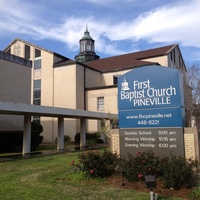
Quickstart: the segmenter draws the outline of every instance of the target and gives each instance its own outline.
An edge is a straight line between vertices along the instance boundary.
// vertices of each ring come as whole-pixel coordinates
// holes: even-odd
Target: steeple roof
[[[83,40],[90,40],[94,41],[91,37],[89,32],[87,28],[87,25],[86,27],[86,31],[85,29],[84,36],[80,39]]]

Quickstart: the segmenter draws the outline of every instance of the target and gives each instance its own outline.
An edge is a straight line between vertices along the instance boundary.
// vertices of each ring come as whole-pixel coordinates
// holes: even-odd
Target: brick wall
[[[111,144],[110,142],[111,146],[111,149],[113,153],[117,153],[119,156],[120,152],[120,148],[119,137],[119,129],[112,129],[110,130],[111,140]]]
[[[199,155],[200,157],[199,150],[199,135],[197,129],[197,127],[193,127],[191,128],[184,128],[184,136],[185,152],[185,157],[188,158],[197,159],[199,160],[200,159]]]

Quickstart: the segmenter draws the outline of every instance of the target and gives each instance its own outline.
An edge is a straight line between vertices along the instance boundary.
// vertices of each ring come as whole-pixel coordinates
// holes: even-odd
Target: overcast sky
[[[102,58],[137,51],[168,45],[173,44],[179,44],[183,57],[186,62],[200,62],[200,0],[0,0],[0,50],[2,50],[16,38],[20,38],[27,41],[73,59],[79,52],[79,41],[82,37],[87,26],[91,36],[95,41],[95,46],[96,54]]]

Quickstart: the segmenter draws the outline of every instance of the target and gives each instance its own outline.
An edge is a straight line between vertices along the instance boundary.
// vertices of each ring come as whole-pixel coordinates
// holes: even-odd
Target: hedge
[[[22,151],[23,141],[23,131],[0,131],[0,152],[11,152]],[[35,150],[43,140],[43,136],[40,136],[43,130],[43,127],[35,122],[32,122],[31,125],[31,150]]]

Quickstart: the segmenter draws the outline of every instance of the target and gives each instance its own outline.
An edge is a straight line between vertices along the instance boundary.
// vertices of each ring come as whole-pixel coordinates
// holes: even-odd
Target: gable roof
[[[70,59],[62,55],[47,49],[31,43],[27,41],[23,40],[19,38],[14,39],[3,51],[6,52],[15,42],[19,41],[31,46],[32,46],[38,49],[45,51],[54,55],[63,59],[65,59],[69,60]]]
[[[20,41],[27,44],[50,53],[58,57],[62,58],[62,60],[54,64],[54,67],[58,67],[74,63],[77,63],[84,66],[103,73],[107,72],[118,71],[134,68],[146,65],[160,65],[160,64],[156,62],[144,61],[142,60],[145,59],[155,57],[163,56],[169,54],[171,50],[178,46],[177,44],[170,45],[162,47],[136,52],[115,56],[95,60],[84,63],[80,63],[70,59],[64,56],[59,54],[52,51],[36,45],[26,41],[19,38],[16,38],[13,42],[8,45],[4,50],[5,51],[9,49],[11,45],[13,45],[16,41]]]
[[[135,59],[139,59],[137,60],[143,59],[155,57],[167,55],[171,50],[175,48],[176,45],[177,47],[177,44],[172,44],[174,45],[170,45],[162,47],[146,50],[141,51],[128,54],[126,54],[124,55],[129,57],[130,56]]]
[[[152,49],[136,52],[131,53],[122,55],[105,58],[87,62],[85,64],[99,71],[103,72],[107,72],[114,71],[123,70],[135,67],[139,67],[145,65],[160,65],[156,62],[142,61],[142,59],[146,59],[148,58],[162,56],[167,55],[174,47],[175,49],[176,44],[174,44],[172,45],[166,46]]]

